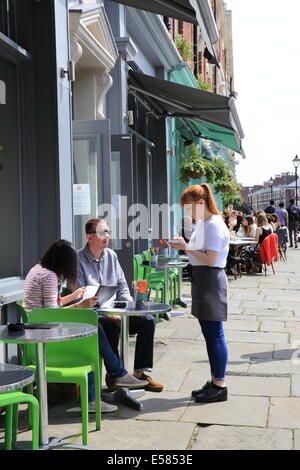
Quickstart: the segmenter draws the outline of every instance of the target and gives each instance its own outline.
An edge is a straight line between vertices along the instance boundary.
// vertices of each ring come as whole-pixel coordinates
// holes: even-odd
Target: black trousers
[[[296,247],[298,242],[297,240],[297,236],[299,228],[299,223],[297,222],[290,222],[289,225],[288,230],[289,228],[289,239],[290,245],[293,245],[293,237],[294,239],[294,243]]]
[[[140,317],[129,317],[129,334],[132,335],[137,334],[135,351],[134,366],[135,370],[153,368],[153,359],[154,337],[156,323],[154,317],[151,315],[147,315]],[[115,354],[119,357],[119,349],[118,349],[120,333],[120,323],[105,316],[99,316],[99,320],[104,330],[108,340]]]

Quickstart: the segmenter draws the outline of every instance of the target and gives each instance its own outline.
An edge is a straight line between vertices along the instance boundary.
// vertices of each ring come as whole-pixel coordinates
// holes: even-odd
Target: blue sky
[[[292,160],[298,152],[300,158],[300,29],[299,25],[300,17],[300,0],[231,0],[227,0],[227,9],[231,9],[233,14],[233,35],[235,88],[238,93],[236,104],[245,135],[243,146],[246,153],[247,159],[243,160],[238,156],[240,163],[237,167],[237,178],[244,185],[258,184],[283,171],[293,171]]]

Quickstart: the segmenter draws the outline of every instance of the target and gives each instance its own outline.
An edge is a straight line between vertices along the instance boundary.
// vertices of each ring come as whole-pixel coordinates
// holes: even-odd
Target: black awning
[[[168,17],[172,17],[187,22],[197,24],[197,20],[195,11],[188,0],[112,0],[112,1],[128,6],[144,10],[164,16]]]
[[[201,134],[204,138],[212,136],[214,140],[218,140],[238,152],[242,153],[241,144],[241,140],[244,135],[234,103],[234,99],[190,87],[129,70],[128,81],[129,92],[133,93],[157,118],[177,117],[190,119],[194,121]],[[228,145],[228,139],[234,141],[234,145]]]

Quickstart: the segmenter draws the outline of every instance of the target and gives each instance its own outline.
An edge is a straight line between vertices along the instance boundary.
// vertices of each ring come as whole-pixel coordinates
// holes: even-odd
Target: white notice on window
[[[91,213],[91,201],[90,188],[90,184],[74,184],[73,187],[73,199],[74,211],[74,215],[90,215]]]

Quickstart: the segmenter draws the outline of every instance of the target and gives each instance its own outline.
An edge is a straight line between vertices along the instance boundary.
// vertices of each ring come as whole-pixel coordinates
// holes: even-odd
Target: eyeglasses
[[[93,234],[96,233],[101,236],[105,236],[106,234],[109,235],[111,234],[111,230],[99,230],[95,231],[91,231],[87,233],[89,234]]]

